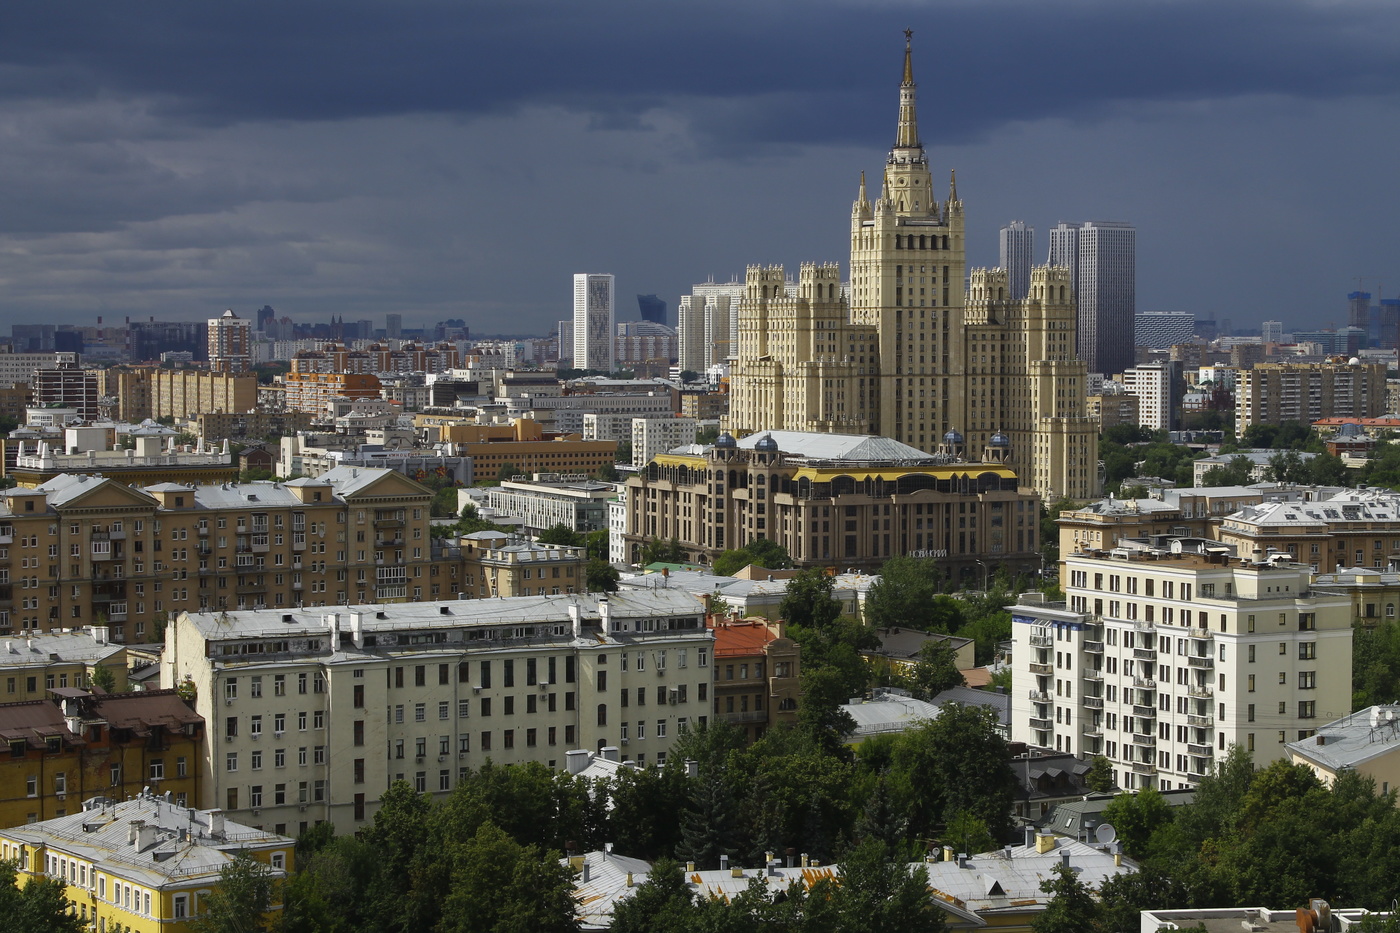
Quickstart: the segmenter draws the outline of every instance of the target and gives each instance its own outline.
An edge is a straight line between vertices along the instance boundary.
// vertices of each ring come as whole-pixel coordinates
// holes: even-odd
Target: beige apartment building
[[[233,818],[292,834],[323,820],[348,833],[373,818],[383,791],[396,780],[442,799],[468,772],[490,761],[506,765],[533,761],[562,769],[568,750],[617,747],[623,757],[641,764],[662,764],[677,736],[710,716],[713,635],[705,628],[701,601],[678,590],[590,596],[562,595],[304,610],[181,613],[168,633],[162,685],[192,684],[195,708],[210,724],[200,787]]]
[[[1088,499],[1098,493],[1097,424],[1086,412],[1087,371],[1075,355],[1076,309],[1068,269],[1034,268],[1027,299],[1012,300],[1005,270],[967,269],[963,204],[952,181],[945,199],[938,198],[918,130],[911,53],[906,46],[896,143],[889,153],[879,196],[869,198],[863,174],[851,217],[850,282],[843,286],[836,265],[803,264],[793,290],[781,267],[750,267],[738,311],[738,349],[731,375],[731,408],[722,424],[737,436],[768,430],[884,435],[923,451],[933,451],[948,431],[962,432],[973,450],[984,448],[995,434],[1005,434],[1022,454],[1024,481],[1044,498]]]
[[[1258,423],[1277,424],[1287,420],[1309,425],[1323,418],[1345,417],[1366,418],[1378,417],[1386,411],[1386,368],[1384,364],[1339,361],[1323,363],[1262,363],[1238,374],[1236,384],[1236,433],[1241,436],[1250,425]]]
[[[394,602],[448,597],[461,589],[461,562],[435,561],[428,532],[429,490],[392,470],[340,467],[317,479],[195,486],[169,482],[138,489],[101,476],[62,475],[34,489],[13,488],[0,493],[0,637],[105,624],[114,643],[154,640],[171,613],[206,608],[218,611],[356,602]]]
[[[1062,561],[1066,602],[1051,603],[1035,593],[1012,607],[1013,639],[1012,739],[1083,756],[1104,755],[1113,763],[1118,786],[1130,789],[1152,786],[1163,790],[1194,786],[1234,744],[1247,749],[1258,767],[1288,756],[1288,743],[1309,739],[1319,726],[1349,712],[1351,699],[1352,620],[1348,598],[1311,588],[1309,567],[1284,560],[1239,559],[1230,548],[1192,539],[1146,539],[1109,550],[1071,553]]]
[[[257,375],[245,372],[213,372],[205,370],[170,370],[151,367],[115,367],[99,373],[100,393],[117,399],[114,416],[119,420],[135,423],[150,418],[193,418],[203,413],[223,413],[246,412],[257,408]]]

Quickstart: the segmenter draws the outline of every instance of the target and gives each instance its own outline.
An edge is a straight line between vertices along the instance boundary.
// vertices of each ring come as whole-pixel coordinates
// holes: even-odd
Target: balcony
[[[1092,696],[1083,696],[1081,700],[1084,707],[1090,709],[1102,710],[1104,701],[1102,697]]]
[[[1213,696],[1213,689],[1208,685],[1189,685],[1187,689],[1188,696],[1202,698],[1209,698]]]
[[[292,542],[291,547],[294,552],[300,552],[305,550],[307,545],[305,539],[299,540],[294,539]]]
[[[1051,719],[1042,717],[1030,717],[1029,721],[1031,728],[1036,729],[1047,730],[1051,729]]]
[[[237,524],[235,529],[237,534],[247,534],[249,531],[249,525],[242,523]]]
[[[1033,634],[1029,636],[1029,643],[1032,647],[1049,648],[1053,646],[1053,639],[1047,635]]]
[[[1213,748],[1209,745],[1204,745],[1188,743],[1187,747],[1190,754],[1200,757],[1209,758],[1213,757]]]
[[[207,537],[209,534],[209,528],[206,526],[201,526],[197,528],[197,533],[198,537],[203,538]]]
[[[1082,732],[1085,737],[1090,738],[1101,738],[1102,734],[1101,725],[1093,723],[1084,723],[1082,727]]]
[[[1028,666],[1031,673],[1043,676],[1048,676],[1053,674],[1054,670],[1052,665],[1037,663],[1030,663]]]
[[[264,583],[240,583],[235,588],[235,593],[239,595],[250,595],[254,594],[265,593],[269,587]]]
[[[1214,662],[1212,658],[1192,655],[1187,658],[1188,664],[1190,667],[1206,669],[1213,669]]]
[[[1086,640],[1083,644],[1085,652],[1100,654],[1104,653],[1104,643],[1101,641]]]
[[[1187,714],[1187,720],[1188,724],[1195,727],[1204,728],[1209,728],[1213,726],[1213,719],[1209,716],[1205,715]]]
[[[407,599],[407,586],[380,586],[375,589],[376,598],[380,600],[395,599]]]
[[[1135,716],[1146,719],[1155,719],[1156,713],[1155,707],[1147,705],[1135,705],[1132,707]]]
[[[1155,625],[1153,622],[1144,620],[1135,620],[1133,623],[1134,630],[1142,632],[1151,632],[1155,631]]]
[[[1145,678],[1140,676],[1133,677],[1133,686],[1138,689],[1151,692],[1155,692],[1157,688],[1155,681],[1149,678]]]
[[[1138,774],[1157,774],[1157,769],[1154,764],[1147,762],[1138,762],[1132,762],[1132,770]]]
[[[303,583],[299,581],[291,583],[291,589],[295,592],[301,592],[304,587]]]
[[[406,540],[402,537],[376,537],[375,544],[378,547],[403,546]]]
[[[376,518],[373,523],[375,528],[387,528],[392,529],[403,528],[405,524],[404,520],[393,518]]]
[[[300,570],[303,568],[303,564],[300,559],[296,559],[292,561],[291,570]]]
[[[1132,744],[1145,747],[1155,747],[1156,743],[1156,737],[1150,734],[1133,734],[1132,739]]]
[[[1157,656],[1155,649],[1149,648],[1133,648],[1133,658],[1142,660],[1155,661]]]
[[[757,711],[745,711],[720,714],[725,721],[732,724],[743,724],[767,722],[768,712],[762,709]]]
[[[1100,683],[1103,679],[1103,674],[1101,670],[1087,668],[1082,670],[1081,675],[1086,680]]]
[[[1046,703],[1050,702],[1050,697],[1047,691],[1041,691],[1031,690],[1029,693],[1029,698],[1032,702],[1041,703]]]
[[[1214,633],[1205,628],[1192,629],[1187,632],[1188,636],[1194,639],[1205,641],[1212,641],[1214,638]]]

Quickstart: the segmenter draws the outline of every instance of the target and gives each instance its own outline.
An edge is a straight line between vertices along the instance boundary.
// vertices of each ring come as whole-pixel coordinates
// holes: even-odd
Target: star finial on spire
[[[908,86],[913,86],[912,63],[912,39],[913,29],[907,28],[903,31],[906,38],[906,53],[904,62],[903,85]]]

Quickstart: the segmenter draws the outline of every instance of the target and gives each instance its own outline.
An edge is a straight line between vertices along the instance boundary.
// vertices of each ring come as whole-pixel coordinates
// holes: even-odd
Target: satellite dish
[[[1095,837],[1097,841],[1102,844],[1108,844],[1114,842],[1117,836],[1116,829],[1109,823],[1102,823],[1095,829]]]

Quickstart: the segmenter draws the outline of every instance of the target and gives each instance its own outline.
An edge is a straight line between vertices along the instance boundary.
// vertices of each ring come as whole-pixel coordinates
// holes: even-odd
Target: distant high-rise
[[[385,334],[386,338],[393,339],[399,339],[402,335],[402,315],[397,313],[387,313],[385,317],[386,323]]]
[[[1078,354],[1092,372],[1108,374],[1120,373],[1134,364],[1135,286],[1135,228],[1126,223],[1087,222],[1082,224],[1060,224],[1051,231],[1050,265],[1069,268],[1077,306],[1077,324]]]
[[[711,281],[694,285],[690,295],[682,296],[678,306],[678,352],[680,369],[702,372],[730,357],[735,349],[739,303],[745,293],[745,282],[735,280],[721,284]]]
[[[572,320],[562,320],[557,323],[558,361],[561,367],[568,368],[572,367],[573,351],[573,334],[574,326]]]
[[[257,312],[256,319],[256,328],[259,333],[266,333],[268,323],[275,319],[275,310],[269,305],[265,305]]]
[[[614,277],[609,274],[576,274],[574,278],[573,355],[573,368],[611,372],[614,368]]]
[[[637,298],[640,314],[643,321],[664,325],[668,325],[666,301],[653,294],[642,295],[638,294]]]
[[[1195,333],[1195,313],[1180,311],[1148,311],[1135,314],[1135,346],[1162,349],[1169,348],[1174,345],[1189,342]]]
[[[244,372],[249,370],[252,361],[251,336],[251,321],[240,318],[230,309],[218,318],[208,319],[208,354],[211,371],[234,372]]]
[[[1024,300],[1028,295],[1031,269],[1033,262],[1034,228],[1028,226],[1022,221],[1014,221],[1000,229],[1000,266],[1007,271],[1011,300]]]
[[[1266,344],[1271,343],[1281,343],[1283,340],[1283,327],[1281,322],[1277,321],[1264,321],[1261,328],[1261,334],[1262,342]]]

